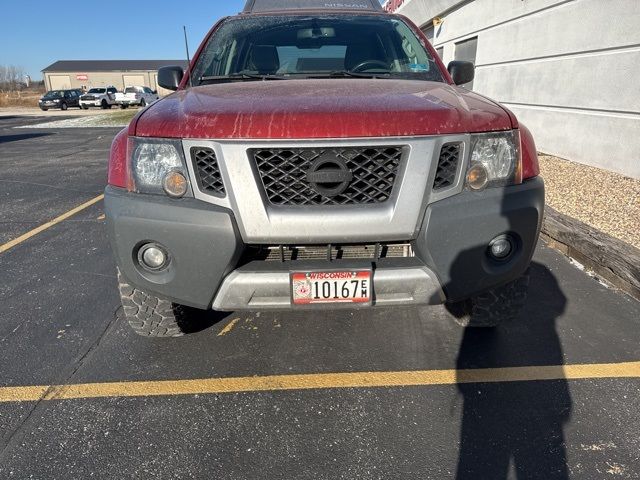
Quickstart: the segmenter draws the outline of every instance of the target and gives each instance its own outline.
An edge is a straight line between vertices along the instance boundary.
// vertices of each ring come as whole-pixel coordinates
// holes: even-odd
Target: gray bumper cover
[[[120,270],[127,280],[135,287],[182,304],[208,310],[223,279],[234,267],[242,251],[242,246],[229,210],[192,199],[173,200],[158,196],[132,194],[110,187],[105,190],[105,211],[109,238]],[[147,242],[157,242],[166,248],[172,258],[168,270],[161,273],[153,273],[143,270],[135,261],[137,249]]]
[[[157,196],[130,194],[119,189],[107,188],[105,198],[108,233],[119,268],[128,281],[135,287],[182,304],[204,309],[230,310],[291,308],[289,280],[289,270],[326,269],[374,268],[374,305],[401,305],[434,304],[463,299],[521,276],[528,266],[537,241],[544,207],[544,185],[542,179],[533,179],[521,185],[476,193],[464,192],[431,204],[427,209],[422,227],[414,241],[416,258],[384,259],[375,263],[359,261],[293,263],[255,262],[238,266],[244,247],[231,210],[194,199],[172,200]],[[170,252],[171,262],[169,269],[159,274],[145,271],[135,261],[137,249],[147,242],[159,242]],[[508,232],[518,241],[518,251],[508,262],[499,263],[491,261],[487,255],[487,246],[493,238]]]
[[[481,192],[471,192],[467,191],[428,206],[423,225],[415,244],[416,254],[437,274],[448,301],[456,301],[465,299],[497,286],[505,284],[521,276],[528,267],[537,243],[544,211],[544,181],[539,177],[526,181],[521,185],[499,188],[491,188]],[[507,262],[493,261],[487,254],[488,245],[495,237],[507,233],[517,241],[517,251]]]

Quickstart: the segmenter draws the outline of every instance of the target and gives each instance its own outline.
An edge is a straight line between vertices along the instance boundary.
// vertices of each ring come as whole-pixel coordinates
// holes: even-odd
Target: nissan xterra
[[[139,113],[113,141],[105,200],[108,232],[119,270],[119,289],[126,318],[138,335],[168,337],[182,335],[196,309],[221,311],[283,309],[355,308],[444,304],[462,325],[489,327],[517,316],[528,289],[528,268],[538,238],[544,205],[544,189],[532,136],[510,111],[490,99],[459,86],[474,79],[474,65],[457,60],[445,67],[421,31],[405,17],[383,12],[376,0],[355,0],[337,3],[309,0],[249,0],[242,14],[220,20],[206,37],[186,72],[175,66],[159,70],[159,85],[176,92]]]

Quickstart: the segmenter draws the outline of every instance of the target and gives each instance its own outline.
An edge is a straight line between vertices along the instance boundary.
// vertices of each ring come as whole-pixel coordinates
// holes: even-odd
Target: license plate
[[[372,270],[350,270],[348,271],[326,271],[292,272],[291,277],[292,299],[294,305],[328,304],[332,303],[351,304],[371,304],[372,286]]]

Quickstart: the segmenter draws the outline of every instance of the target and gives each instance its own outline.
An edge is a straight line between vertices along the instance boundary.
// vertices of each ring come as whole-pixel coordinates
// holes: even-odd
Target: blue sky
[[[244,0],[199,0],[136,2],[129,0],[110,0],[97,2],[55,2],[40,0],[2,1],[2,26],[0,30],[0,65],[14,65],[22,67],[35,79],[41,79],[41,70],[57,60],[108,59],[177,59],[185,57],[182,24],[187,26],[192,54],[215,21],[223,16],[238,13],[244,5]],[[150,8],[138,9],[134,4]]]

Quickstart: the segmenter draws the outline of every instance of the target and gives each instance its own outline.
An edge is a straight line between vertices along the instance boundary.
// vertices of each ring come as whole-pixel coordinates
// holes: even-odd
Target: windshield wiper
[[[287,78],[283,76],[271,74],[258,74],[243,72],[240,72],[228,75],[216,76],[203,76],[199,78],[200,83],[233,81],[256,80],[266,81],[269,80],[286,80]]]
[[[347,70],[339,70],[330,72],[327,76],[334,78],[346,77],[361,78],[373,79],[378,78],[387,78],[390,76],[390,72],[373,73],[355,72]]]

